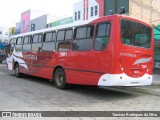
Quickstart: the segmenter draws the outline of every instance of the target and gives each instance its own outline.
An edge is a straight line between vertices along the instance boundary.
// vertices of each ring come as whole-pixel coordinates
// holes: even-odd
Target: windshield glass
[[[122,43],[126,45],[130,45],[140,47],[146,48],[150,48],[151,46],[151,41],[152,29],[149,27],[143,24],[136,22],[123,19],[121,19],[121,35]]]

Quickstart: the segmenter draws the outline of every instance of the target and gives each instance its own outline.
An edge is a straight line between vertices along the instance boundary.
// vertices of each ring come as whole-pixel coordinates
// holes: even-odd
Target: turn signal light
[[[124,70],[123,65],[124,64],[120,63],[121,70],[123,71]]]

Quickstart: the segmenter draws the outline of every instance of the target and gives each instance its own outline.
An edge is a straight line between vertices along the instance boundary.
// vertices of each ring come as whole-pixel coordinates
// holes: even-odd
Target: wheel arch
[[[55,81],[54,80],[54,75],[57,69],[61,68],[64,72],[66,74],[64,69],[61,65],[57,65],[53,70],[52,74],[52,78],[51,82]]]
[[[18,63],[19,66],[19,63],[17,61],[14,63],[13,70],[15,70],[15,67]]]

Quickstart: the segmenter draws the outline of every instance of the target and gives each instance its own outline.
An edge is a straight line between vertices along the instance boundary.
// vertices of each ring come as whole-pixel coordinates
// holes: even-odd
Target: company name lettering
[[[136,54],[126,53],[120,53],[120,56],[132,57],[136,57]]]
[[[33,60],[37,60],[37,56],[35,55],[24,55],[24,59]]]

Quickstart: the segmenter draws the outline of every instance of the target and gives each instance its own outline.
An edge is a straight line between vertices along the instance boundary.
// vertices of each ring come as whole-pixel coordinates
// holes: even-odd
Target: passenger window
[[[73,50],[86,51],[88,51],[92,49],[92,42],[93,38],[94,28],[93,26],[83,26],[85,27],[80,27],[75,29],[75,38],[73,42]]]
[[[43,42],[42,41],[43,35],[39,34],[40,35],[34,35],[33,38],[33,43]]]
[[[58,32],[56,47],[57,45],[56,49],[57,47],[57,51],[67,51],[71,50],[71,41],[73,37],[73,30],[72,29],[68,29],[66,30],[62,30]],[[59,37],[58,36],[62,35],[63,36]]]
[[[52,32],[50,33],[46,33],[45,38],[45,42],[48,42],[52,41]]]
[[[13,52],[15,45],[15,38],[14,38],[10,40],[10,44],[9,51],[12,52]]]
[[[28,36],[24,37],[24,38],[23,42],[24,40],[23,47],[23,52],[31,52],[31,46],[32,36]]]
[[[17,38],[17,45],[22,45],[22,38]]]
[[[67,41],[69,42],[63,42],[59,43],[58,47],[58,51],[67,51],[71,50],[71,42]]]
[[[65,39],[66,40],[72,40],[73,32],[72,30],[66,30]]]
[[[76,31],[76,39],[79,39],[86,38],[87,31],[87,27],[80,27],[82,28],[77,28]]]
[[[109,23],[102,23],[98,25],[97,26],[96,35],[94,47],[95,50],[103,50],[108,44],[110,36],[110,30],[111,24]]]
[[[37,34],[39,35],[34,35],[33,38],[32,48],[32,52],[41,52],[42,50],[42,41],[43,35],[41,34]]]
[[[45,33],[45,38],[43,44],[42,50],[45,51],[54,51],[55,49],[55,40],[56,36],[55,32],[51,32],[49,33]]]
[[[22,46],[23,40],[22,42],[22,37],[18,38],[17,37],[16,46],[16,51],[18,52],[22,51]]]
[[[61,41],[64,40],[65,31],[63,29],[62,31],[58,31],[57,40],[57,41]]]

